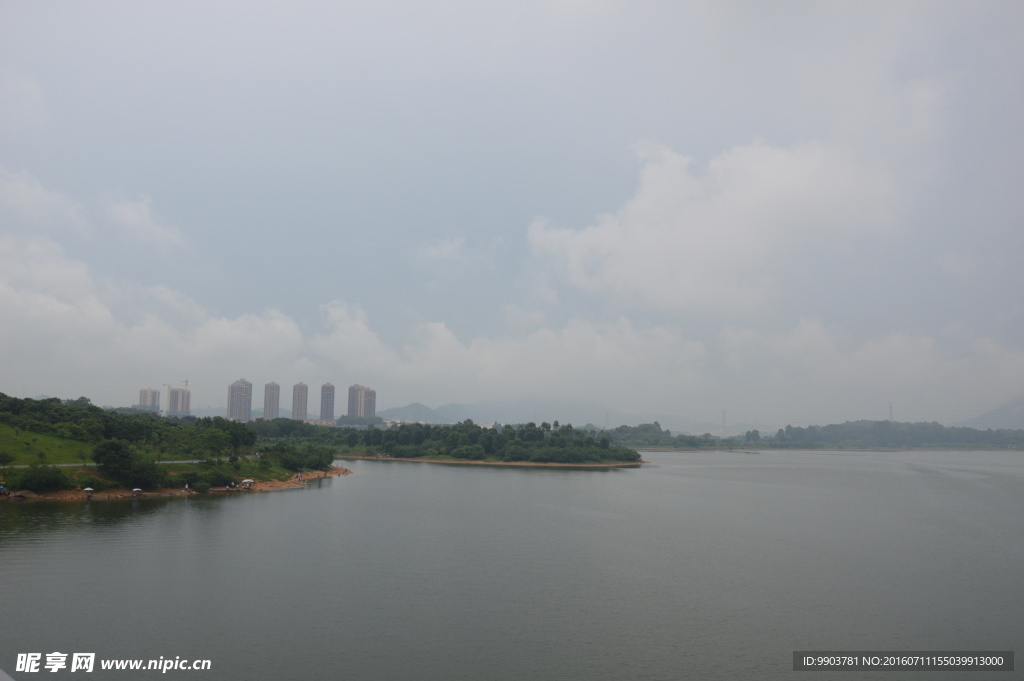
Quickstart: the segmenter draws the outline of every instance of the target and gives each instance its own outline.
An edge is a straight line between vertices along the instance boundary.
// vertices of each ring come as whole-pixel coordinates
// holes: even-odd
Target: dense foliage
[[[257,434],[245,424],[231,421],[220,417],[206,418],[163,418],[153,412],[120,413],[95,407],[86,397],[65,401],[55,398],[40,400],[14,398],[0,392],[0,421],[22,430],[91,443],[98,443],[103,440],[118,440],[138,446],[146,445],[161,453],[201,458],[226,456],[229,451],[238,454],[241,449],[255,444]]]
[[[364,431],[352,431],[344,436],[349,443],[362,444],[370,450],[402,458],[439,457],[450,457],[458,459],[536,462],[550,463],[635,462],[641,460],[637,451],[624,447],[612,447],[607,437],[595,437],[584,431],[565,425],[543,423],[539,426],[533,423],[485,428],[468,421],[451,425],[405,424],[386,430],[371,428]]]
[[[278,442],[264,449],[260,454],[261,459],[275,463],[286,470],[299,471],[306,469],[321,470],[328,470],[336,457],[336,451],[333,447],[316,444],[309,442],[299,446],[282,442]]]
[[[15,489],[31,491],[37,493],[43,493],[71,489],[75,483],[62,471],[58,467],[51,466],[33,465],[20,475],[13,485]]]
[[[127,487],[155,487],[164,485],[167,481],[167,472],[152,461],[146,460],[124,440],[103,440],[93,449],[93,458],[103,473]]]
[[[948,427],[938,423],[909,423],[862,420],[823,426],[795,427],[790,425],[772,435],[763,435],[757,430],[748,431],[742,436],[722,438],[707,434],[696,436],[682,434],[673,436],[669,430],[662,430],[658,422],[634,427],[622,426],[605,432],[615,444],[638,447],[719,448],[750,446],[778,448],[942,448],[976,448],[983,449],[1024,448],[1024,430],[980,430],[964,427]]]
[[[152,413],[143,413],[128,415],[103,410],[95,406],[85,397],[67,401],[54,398],[40,400],[16,398],[0,393],[0,421],[22,430],[87,442],[97,442],[105,438],[139,442],[149,440],[164,427],[167,421]]]
[[[1024,448],[1024,430],[994,429],[981,430],[964,427],[948,427],[936,422],[907,423],[903,422],[861,420],[823,426],[796,427],[790,426],[779,430],[770,441],[771,446],[782,447],[800,447],[833,446],[870,448],[881,447],[902,448],[907,447],[976,448]]]
[[[609,431],[601,431],[610,438],[612,442],[621,445],[637,447],[664,447],[687,448],[712,447],[721,445],[721,439],[708,434],[697,436],[682,434],[673,436],[669,430],[662,430],[660,423],[656,421],[650,424],[642,424],[634,427],[623,425]]]

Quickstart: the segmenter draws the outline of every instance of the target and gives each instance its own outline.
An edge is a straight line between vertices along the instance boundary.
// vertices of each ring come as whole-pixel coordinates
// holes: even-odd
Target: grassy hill
[[[82,464],[83,460],[90,462],[93,445],[85,442],[56,437],[23,430],[18,430],[11,426],[0,423],[0,452],[8,452],[16,458],[11,465],[26,465],[34,463],[56,464],[73,463]]]

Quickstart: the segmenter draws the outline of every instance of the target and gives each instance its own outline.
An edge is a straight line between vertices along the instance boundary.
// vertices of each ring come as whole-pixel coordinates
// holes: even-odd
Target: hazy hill
[[[1020,429],[1024,428],[1024,397],[1020,397],[1005,404],[971,419],[960,422],[954,425],[965,426],[978,429]]]
[[[541,399],[512,401],[492,400],[469,404],[451,403],[434,408],[418,403],[379,411],[376,415],[383,418],[434,423],[457,423],[469,419],[479,423],[519,423],[553,421],[581,426],[590,423],[599,427],[624,425],[635,425],[657,421],[665,428],[678,432],[683,431],[693,433],[720,432],[720,424],[701,422],[676,415],[648,413],[622,413],[595,402],[575,401],[564,401],[540,398]]]

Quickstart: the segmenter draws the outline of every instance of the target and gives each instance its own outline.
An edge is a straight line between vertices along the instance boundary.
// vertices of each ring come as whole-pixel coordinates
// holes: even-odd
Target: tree
[[[38,493],[42,493],[67,489],[71,489],[73,485],[72,481],[58,468],[54,466],[43,466],[33,465],[21,477],[16,486],[20,489],[26,489]]]
[[[215,460],[219,459],[223,454],[227,448],[231,446],[231,436],[224,431],[217,428],[207,428],[203,434],[203,445],[207,452],[207,458]]]
[[[127,443],[121,440],[103,440],[94,447],[92,457],[102,471],[117,479],[121,479],[127,476],[131,469],[132,464],[136,458]]]
[[[0,454],[0,464],[4,467],[5,471],[10,463],[11,463],[16,459],[13,455],[6,451],[2,451]]]

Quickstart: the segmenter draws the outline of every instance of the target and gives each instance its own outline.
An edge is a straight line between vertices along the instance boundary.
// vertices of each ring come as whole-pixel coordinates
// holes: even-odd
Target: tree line
[[[633,449],[623,446],[613,446],[607,436],[596,437],[569,424],[550,423],[496,424],[491,427],[483,427],[469,420],[460,423],[439,425],[425,424],[404,424],[387,429],[369,428],[363,431],[340,429],[335,437],[342,438],[348,447],[362,446],[369,451],[402,458],[441,457],[469,460],[492,460],[506,462],[565,463],[638,462],[641,456]]]
[[[933,422],[909,423],[905,422],[860,420],[846,423],[803,427],[788,425],[773,434],[762,434],[756,429],[737,436],[719,437],[706,433],[699,436],[683,434],[674,435],[668,430],[663,430],[658,422],[636,426],[620,426],[614,429],[603,431],[615,444],[636,447],[668,447],[684,449],[723,448],[750,446],[773,448],[952,448],[1017,449],[1024,448],[1024,429],[992,429],[982,430],[966,427],[952,427]]]

